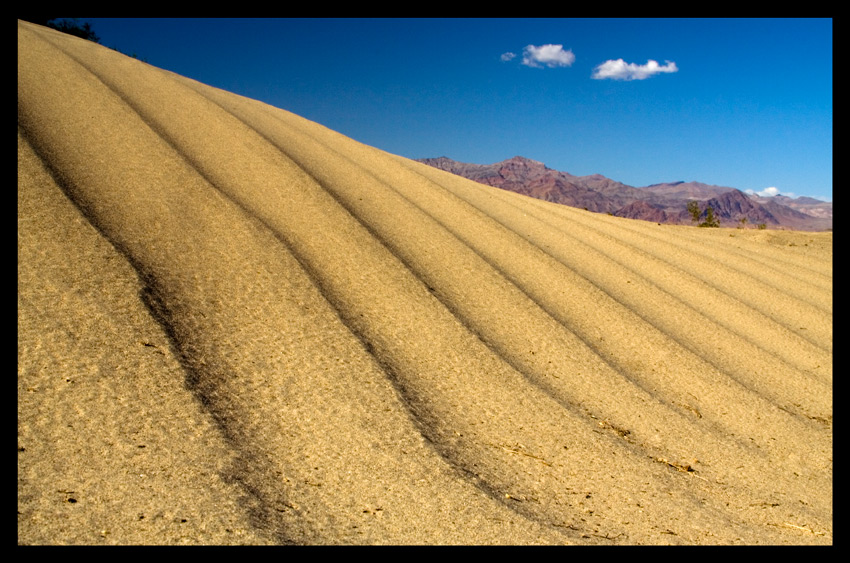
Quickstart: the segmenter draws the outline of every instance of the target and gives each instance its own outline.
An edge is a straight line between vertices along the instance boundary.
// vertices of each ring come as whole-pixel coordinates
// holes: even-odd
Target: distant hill
[[[459,162],[446,157],[418,159],[423,163],[481,183],[539,199],[617,216],[661,223],[692,224],[692,219],[686,208],[688,201],[699,201],[702,209],[711,205],[722,226],[763,225],[768,228],[781,228],[813,231],[830,230],[832,226],[832,203],[805,197],[793,199],[786,196],[764,197],[747,194],[735,188],[711,185],[694,181],[661,183],[639,188],[626,185],[599,174],[578,176],[548,168],[544,163],[520,156],[486,165]]]
[[[516,157],[490,165],[479,165],[458,162],[445,157],[431,159],[422,159],[421,162],[484,184],[544,200],[576,207],[583,207],[596,212],[610,212],[621,206],[603,192],[590,186],[581,178],[547,168],[543,163],[522,157]]]
[[[734,189],[735,188],[710,185],[694,181],[688,182],[678,181],[678,182],[654,184],[641,189],[649,191],[655,195],[671,199],[684,199],[707,200]]]

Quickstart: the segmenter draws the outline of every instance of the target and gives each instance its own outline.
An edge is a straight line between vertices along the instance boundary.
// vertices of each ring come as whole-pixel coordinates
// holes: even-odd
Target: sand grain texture
[[[221,544],[828,544],[832,542],[832,234],[664,226],[600,215],[500,191],[367,146],[285,111],[198,83],[86,41],[18,22],[18,543]]]

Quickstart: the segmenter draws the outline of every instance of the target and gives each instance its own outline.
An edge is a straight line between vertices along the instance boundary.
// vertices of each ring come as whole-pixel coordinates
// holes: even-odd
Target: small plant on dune
[[[693,223],[699,220],[700,211],[698,202],[692,200],[687,203],[687,211],[691,214]]]
[[[720,227],[719,220],[715,215],[712,206],[708,206],[706,210],[706,219],[697,226],[701,227]]]
[[[711,206],[707,206],[705,213],[706,213],[706,217],[704,221],[698,224],[699,227],[720,227],[719,219],[715,216],[713,208]],[[692,201],[687,202],[687,210],[691,216],[693,222],[699,221],[701,214],[698,201]]]
[[[80,23],[78,18],[21,18],[27,21],[55,29],[59,31],[98,43],[100,42],[100,38],[93,30],[91,26],[88,22]]]

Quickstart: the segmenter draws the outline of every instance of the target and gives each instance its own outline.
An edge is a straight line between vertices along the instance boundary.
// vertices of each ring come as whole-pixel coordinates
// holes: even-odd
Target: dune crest
[[[676,227],[599,215],[508,193],[366,146],[294,114],[181,77],[83,40],[20,21],[18,29],[18,324],[18,543],[751,544],[832,543],[832,234]]]

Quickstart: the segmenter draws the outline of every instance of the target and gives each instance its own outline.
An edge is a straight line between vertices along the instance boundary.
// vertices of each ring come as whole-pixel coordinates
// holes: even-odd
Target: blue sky
[[[832,199],[832,21],[828,19],[230,19],[85,19],[100,37],[102,44],[190,78],[285,109],[374,147],[410,158],[446,156],[464,162],[487,164],[522,155],[575,175],[600,174],[635,187],[664,182],[692,180],[750,191]]]

